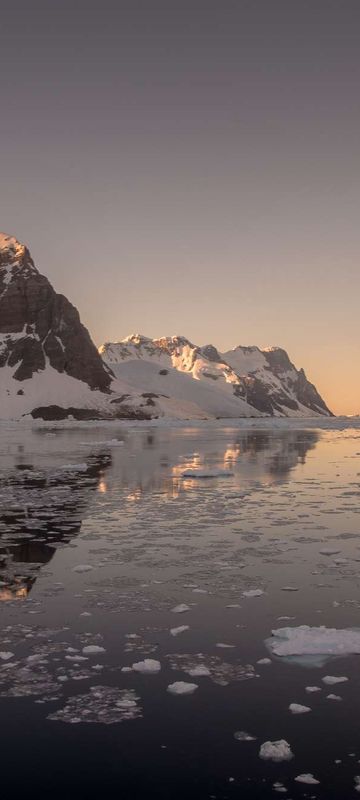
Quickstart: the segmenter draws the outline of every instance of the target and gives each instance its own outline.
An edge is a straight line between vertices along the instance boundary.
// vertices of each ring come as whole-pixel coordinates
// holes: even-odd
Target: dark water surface
[[[360,773],[360,659],[356,654],[308,668],[271,655],[264,642],[275,628],[303,625],[360,629],[360,428],[296,429],[294,423],[258,429],[251,422],[249,427],[133,428],[90,426],[24,428],[13,426],[0,427],[0,591],[1,607],[0,682],[2,791],[14,798],[31,793],[40,798],[225,798],[356,798],[355,779]],[[259,758],[261,743],[281,739],[288,741],[294,758],[277,763]],[[229,470],[232,475],[207,478],[182,478],[184,470]],[[128,668],[148,658],[161,662],[160,672],[146,675]],[[166,688],[177,680],[198,684],[192,695],[172,695]],[[293,780],[301,773],[312,773],[319,782],[310,786]],[[330,687],[321,681],[327,675],[348,677],[347,681]],[[310,713],[291,714],[290,702],[311,707]],[[245,730],[255,739],[239,742],[233,734]],[[190,628],[174,637],[169,630],[184,625]],[[181,614],[172,610],[182,603],[189,608]],[[199,664],[208,675],[192,676]],[[314,694],[304,691],[308,685],[322,688]],[[324,548],[338,550],[338,554],[321,554]],[[261,589],[257,597],[242,594]],[[334,692],[341,700],[327,699]]]

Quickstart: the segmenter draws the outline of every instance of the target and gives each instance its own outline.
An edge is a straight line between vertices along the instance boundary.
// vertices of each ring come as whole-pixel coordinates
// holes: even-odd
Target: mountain
[[[296,370],[283,349],[261,350],[255,347],[238,347],[222,355],[213,345],[199,347],[180,336],[151,339],[138,335],[131,336],[121,342],[104,344],[98,352],[80,318],[77,310],[66,297],[56,292],[46,277],[39,273],[27,247],[11,236],[0,234],[0,419],[17,419],[30,414],[33,418],[62,419],[71,416],[77,419],[148,419],[162,417],[181,419],[234,418],[242,417],[332,415],[313,385],[308,382],[303,370]]]
[[[284,350],[277,347],[261,350],[257,347],[239,346],[225,353],[220,353],[213,345],[197,346],[184,337],[179,336],[154,339],[136,334],[116,343],[105,343],[99,350],[103,359],[117,377],[125,381],[137,391],[150,391],[156,393],[164,393],[181,401],[192,401],[208,415],[221,417],[274,416],[305,417],[310,416],[333,416],[314,386],[307,379],[303,369],[297,370]]]
[[[103,362],[85,327],[81,323],[77,309],[62,295],[56,293],[46,277],[39,273],[26,246],[6,234],[0,234],[0,414],[2,418],[17,417],[30,412],[36,417],[37,407],[65,407],[86,411],[101,408],[107,404],[113,377],[110,371]]]

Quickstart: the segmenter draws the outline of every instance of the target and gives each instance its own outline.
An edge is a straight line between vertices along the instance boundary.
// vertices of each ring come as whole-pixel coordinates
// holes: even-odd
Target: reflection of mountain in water
[[[234,472],[234,479],[237,485],[253,480],[269,485],[285,481],[291,470],[305,461],[308,451],[314,448],[318,440],[317,431],[297,430],[289,430],[269,432],[259,430],[235,431],[213,431],[210,437],[208,431],[178,431],[169,433],[159,430],[138,438],[137,443],[132,454],[135,458],[128,458],[125,453],[117,454],[118,458],[112,471],[106,475],[104,491],[109,487],[113,478],[128,491],[127,498],[130,502],[139,501],[144,492],[158,491],[166,493],[170,497],[176,497],[183,492],[199,489],[199,481],[188,479],[183,481],[182,474],[185,470],[208,467],[212,469],[227,468]]]
[[[108,453],[88,458],[86,464],[73,467],[68,466],[44,472],[38,472],[30,465],[23,464],[0,478],[0,601],[26,597],[35,582],[39,568],[51,560],[59,543],[66,543],[80,531],[83,515],[90,500],[90,496],[100,483],[104,471],[112,462]]]

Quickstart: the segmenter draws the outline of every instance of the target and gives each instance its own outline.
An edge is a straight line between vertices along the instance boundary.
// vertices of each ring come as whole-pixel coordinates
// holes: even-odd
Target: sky
[[[223,352],[239,344],[284,347],[296,365],[303,367],[335,413],[360,413],[359,253],[360,249],[360,0],[60,0],[1,0],[0,53],[0,228],[28,245],[39,270],[77,306],[97,345],[137,332],[153,337],[183,334],[198,345],[212,343]]]

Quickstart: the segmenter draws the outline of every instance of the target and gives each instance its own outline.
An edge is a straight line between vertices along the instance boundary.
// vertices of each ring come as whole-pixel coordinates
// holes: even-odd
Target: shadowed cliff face
[[[35,470],[31,464],[18,465],[17,469],[1,477],[0,484],[0,601],[23,599],[28,595],[42,566],[50,562],[56,551],[57,545],[69,542],[81,529],[82,517],[111,460],[110,455],[102,454],[87,459],[86,469],[72,469],[60,468],[44,472]]]
[[[17,367],[13,376],[19,381],[31,378],[34,372],[44,370],[47,363],[58,371],[85,382],[90,388],[108,392],[112,378],[111,372],[104,365],[86,329],[82,324],[77,310],[65,297],[56,293],[46,277],[39,274],[27,248],[10,237],[0,233],[0,332],[1,336],[0,357],[0,366]]]

